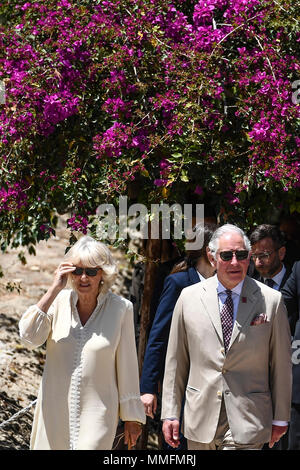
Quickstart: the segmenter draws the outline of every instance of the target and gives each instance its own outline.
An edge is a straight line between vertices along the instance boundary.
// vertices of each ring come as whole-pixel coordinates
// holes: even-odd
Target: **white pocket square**
[[[262,313],[257,315],[252,319],[251,324],[251,326],[254,326],[263,324],[268,322],[267,315],[264,313]]]

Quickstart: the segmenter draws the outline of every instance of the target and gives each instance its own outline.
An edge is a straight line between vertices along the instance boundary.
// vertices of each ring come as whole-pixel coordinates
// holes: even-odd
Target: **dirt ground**
[[[56,237],[38,245],[36,256],[26,255],[27,264],[22,265],[18,257],[19,250],[14,250],[0,255],[0,262],[4,275],[0,280],[0,434],[0,450],[8,449],[15,450],[28,449],[34,406],[32,406],[24,413],[3,426],[4,422],[21,410],[31,405],[36,398],[45,359],[45,348],[42,347],[32,351],[24,347],[20,341],[18,331],[18,322],[22,314],[29,305],[36,303],[51,284],[54,271],[61,260],[68,245],[70,233],[65,227],[63,217],[56,232]],[[118,293],[128,298],[128,291],[131,280],[131,268],[121,253],[114,252],[119,262],[119,276],[113,290]],[[17,287],[12,292],[4,287],[8,283]]]

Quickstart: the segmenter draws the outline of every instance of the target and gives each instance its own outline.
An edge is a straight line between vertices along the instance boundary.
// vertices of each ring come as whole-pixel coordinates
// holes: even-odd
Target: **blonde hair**
[[[74,244],[64,256],[64,260],[74,264],[81,263],[86,267],[100,267],[102,270],[102,278],[103,284],[101,290],[106,290],[113,285],[118,273],[117,265],[110,251],[105,244],[96,240],[89,236],[83,236]]]

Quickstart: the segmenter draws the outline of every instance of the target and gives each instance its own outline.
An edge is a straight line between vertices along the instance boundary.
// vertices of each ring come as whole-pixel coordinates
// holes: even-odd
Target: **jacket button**
[[[224,354],[225,353],[225,349],[223,348],[221,348],[221,353]]]
[[[221,391],[217,391],[217,395],[219,398],[222,397],[222,392]]]
[[[226,389],[228,390],[225,390],[225,394],[228,395],[230,394],[230,390]]]

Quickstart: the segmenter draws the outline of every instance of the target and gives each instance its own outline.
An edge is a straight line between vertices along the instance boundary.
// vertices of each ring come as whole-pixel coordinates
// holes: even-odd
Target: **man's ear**
[[[283,261],[285,257],[286,253],[286,249],[285,246],[281,246],[283,247],[279,248],[278,253],[280,261]]]
[[[210,247],[206,247],[206,251],[208,259],[211,265],[215,268],[216,268],[217,264],[217,263],[214,257],[209,248]]]

